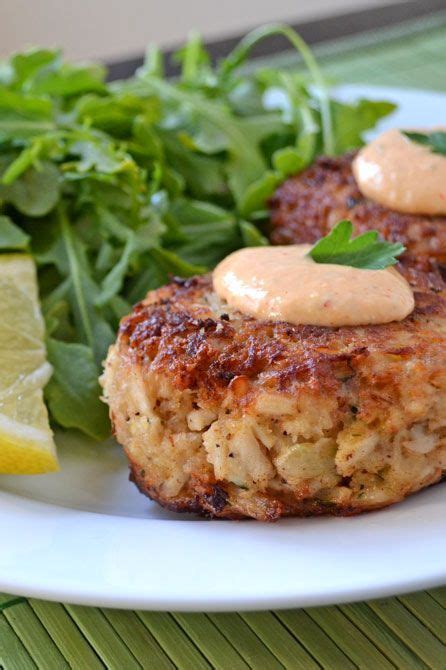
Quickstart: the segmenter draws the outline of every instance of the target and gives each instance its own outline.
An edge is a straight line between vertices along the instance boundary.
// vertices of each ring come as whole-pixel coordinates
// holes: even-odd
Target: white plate
[[[62,471],[57,474],[34,477],[0,477],[0,591],[82,604],[168,610],[227,610],[319,605],[387,595],[446,583],[446,484],[440,484],[390,509],[353,518],[288,519],[272,524],[249,522],[210,521],[168,513],[136,492],[136,488],[128,482],[125,459],[116,445],[93,445],[72,435],[59,437]],[[350,86],[340,89],[343,98],[369,97],[394,100],[400,104],[399,112],[380,126],[431,126],[445,119],[446,95],[416,91]]]

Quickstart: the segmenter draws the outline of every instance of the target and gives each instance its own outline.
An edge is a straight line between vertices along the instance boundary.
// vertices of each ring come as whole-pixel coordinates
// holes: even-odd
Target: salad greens
[[[399,243],[391,243],[379,238],[378,231],[369,231],[352,238],[353,226],[349,220],[342,220],[328,234],[317,242],[307,254],[317,263],[345,265],[357,268],[368,269],[384,269],[397,263],[397,257],[405,251],[405,247]]]
[[[395,108],[391,103],[362,100],[350,105],[331,99],[318,65],[306,44],[289,26],[268,26],[249,34],[222,63],[213,66],[199,36],[194,34],[176,56],[181,66],[181,76],[173,82],[163,77],[163,56],[155,46],[148,50],[144,66],[129,80],[107,83],[104,67],[66,63],[58,50],[36,49],[14,55],[0,66],[0,251],[30,250],[37,264],[42,310],[46,321],[48,357],[55,371],[45,393],[52,420],[64,427],[75,427],[101,440],[109,431],[106,407],[99,400],[98,376],[109,345],[113,341],[120,318],[150,289],[160,286],[172,275],[188,276],[208,270],[227,254],[241,246],[266,244],[267,200],[282,179],[307,167],[318,153],[336,154],[360,146],[362,133]],[[275,33],[283,34],[301,54],[310,74],[262,67],[249,74],[242,67],[255,43]]]

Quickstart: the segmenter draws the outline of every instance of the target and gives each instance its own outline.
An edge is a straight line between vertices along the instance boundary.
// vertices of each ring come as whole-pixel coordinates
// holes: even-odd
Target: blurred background
[[[376,10],[385,5],[391,4],[401,8],[402,18],[411,17],[406,4],[417,14],[426,1],[392,3],[380,0],[161,0],[36,0],[0,0],[1,16],[0,57],[28,45],[62,46],[67,56],[72,58],[114,61],[124,60],[141,55],[149,41],[155,41],[163,47],[169,47],[180,43],[192,28],[198,29],[209,40],[243,33],[247,29],[267,21],[285,20],[294,24],[360,11],[368,8]],[[351,31],[342,22],[338,25],[344,34]],[[361,30],[367,30],[368,19],[363,16]],[[434,4],[446,6],[446,0]],[[346,17],[345,22],[353,20]]]

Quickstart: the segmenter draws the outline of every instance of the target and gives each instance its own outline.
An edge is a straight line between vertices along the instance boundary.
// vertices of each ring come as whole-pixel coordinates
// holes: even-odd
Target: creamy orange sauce
[[[429,148],[410,140],[396,128],[383,133],[360,151],[353,163],[353,172],[359,188],[364,195],[384,206],[397,211],[415,214],[446,215],[446,157],[432,152]],[[445,128],[436,128],[437,131]]]
[[[312,245],[245,248],[235,252],[223,260],[214,270],[213,283],[215,291],[232,308],[259,319],[285,321],[295,324],[307,324],[332,327],[377,324],[381,324],[404,319],[414,308],[414,299],[412,291],[406,280],[393,268],[382,270],[366,270],[341,265],[316,263],[307,255]]]

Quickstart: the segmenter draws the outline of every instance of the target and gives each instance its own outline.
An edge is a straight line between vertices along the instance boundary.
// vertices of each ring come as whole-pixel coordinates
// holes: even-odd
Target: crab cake
[[[271,240],[274,244],[311,243],[326,235],[335,224],[342,219],[350,219],[357,234],[371,229],[376,230],[387,240],[394,242],[400,242],[407,248],[407,256],[415,258],[419,261],[429,258],[446,265],[446,216],[426,216],[402,213],[391,210],[363,196],[357,185],[352,169],[352,164],[355,154],[350,153],[334,158],[324,157],[318,158],[313,165],[303,172],[286,180],[278,189],[270,201],[271,219]]]
[[[443,292],[426,287],[415,294],[416,308],[405,320],[384,325],[335,328],[291,325],[285,322],[261,321],[232,310],[214,293],[210,275],[174,282],[151,293],[122,322],[116,344],[110,347],[102,382],[117,440],[123,445],[130,464],[131,477],[142,492],[172,510],[195,512],[215,517],[272,520],[288,515],[338,514],[348,515],[389,505],[424,487],[439,481],[446,470],[446,303]]]

